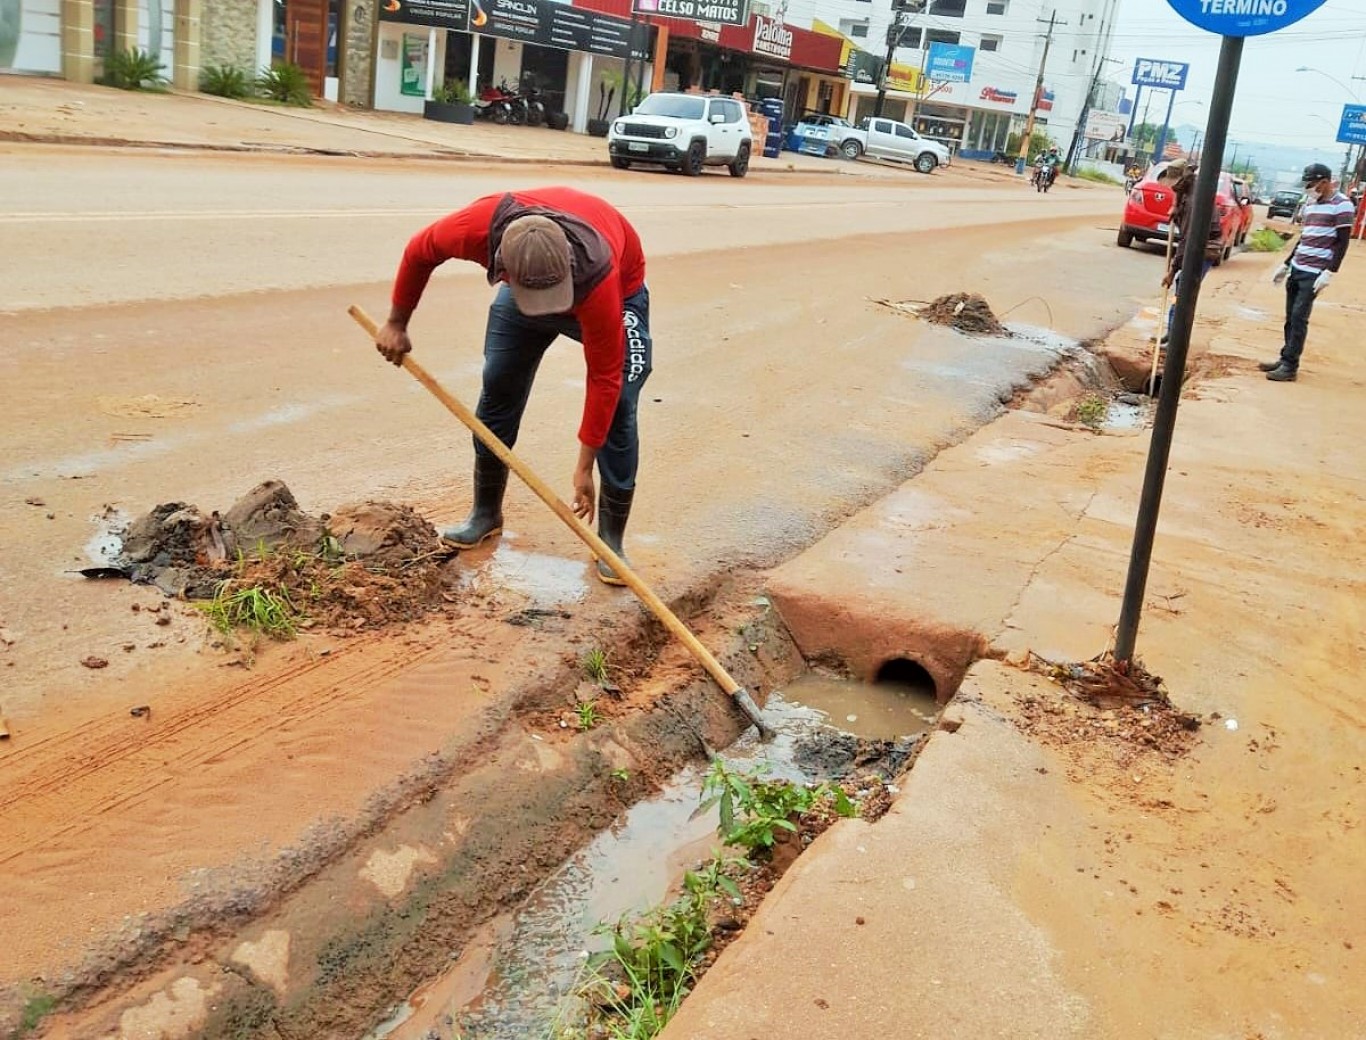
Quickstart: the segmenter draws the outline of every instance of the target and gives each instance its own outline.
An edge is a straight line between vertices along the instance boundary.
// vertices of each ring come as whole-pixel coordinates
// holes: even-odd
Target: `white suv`
[[[753,147],[752,133],[743,105],[734,99],[693,94],[660,92],[649,95],[630,114],[613,121],[608,134],[609,155],[613,166],[625,170],[633,163],[661,164],[690,176],[697,176],[706,165],[725,165],[733,177],[745,177]]]

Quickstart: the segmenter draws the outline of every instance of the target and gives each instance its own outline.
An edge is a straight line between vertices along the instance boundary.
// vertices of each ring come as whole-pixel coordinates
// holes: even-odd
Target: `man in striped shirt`
[[[1314,299],[1331,282],[1333,273],[1338,272],[1350,241],[1355,209],[1347,198],[1335,189],[1331,171],[1325,164],[1315,163],[1305,167],[1302,179],[1307,193],[1302,213],[1303,231],[1291,258],[1273,272],[1272,284],[1286,283],[1286,316],[1283,346],[1279,359],[1259,365],[1269,381],[1294,382],[1304,346]]]

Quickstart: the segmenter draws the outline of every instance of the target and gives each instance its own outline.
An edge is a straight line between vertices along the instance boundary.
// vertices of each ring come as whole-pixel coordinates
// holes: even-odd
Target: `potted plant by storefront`
[[[433,100],[424,102],[423,118],[443,122],[468,125],[473,123],[475,114],[472,96],[463,80],[451,80],[444,83],[435,91]]]
[[[596,119],[588,119],[586,126],[587,132],[594,137],[606,137],[612,121],[613,101],[621,92],[627,95],[626,113],[633,111],[643,98],[644,92],[632,85],[628,89],[622,70],[610,69],[602,72],[598,85],[598,115]]]
[[[607,137],[611,122],[609,115],[618,87],[622,81],[622,74],[614,70],[607,70],[601,74],[598,84],[598,105],[597,118],[587,120],[586,129],[588,134],[595,137]]]

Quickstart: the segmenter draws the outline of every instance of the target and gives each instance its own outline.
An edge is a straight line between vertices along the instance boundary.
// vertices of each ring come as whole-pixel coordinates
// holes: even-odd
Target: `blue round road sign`
[[[1183,18],[1199,28],[1225,36],[1243,37],[1271,33],[1286,27],[1304,18],[1323,4],[1326,0],[1168,0],[1171,7]]]

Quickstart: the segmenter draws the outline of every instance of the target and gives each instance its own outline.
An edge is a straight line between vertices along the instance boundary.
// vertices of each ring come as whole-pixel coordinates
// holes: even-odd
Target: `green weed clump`
[[[227,635],[237,629],[244,629],[279,640],[291,639],[296,635],[301,614],[283,589],[274,590],[259,584],[241,586],[231,578],[220,583],[213,599],[199,605],[215,628]]]
[[[608,673],[608,660],[606,651],[596,647],[584,653],[581,663],[583,673],[589,681],[600,685],[607,681]]]
[[[587,964],[588,981],[581,992],[602,1019],[605,1035],[614,1040],[650,1040],[660,1034],[676,1012],[696,979],[703,957],[713,944],[711,914],[718,903],[739,904],[744,897],[732,874],[748,870],[747,862],[715,855],[705,865],[684,874],[682,895],[673,901],[635,917],[625,917],[613,924],[600,925],[597,932],[611,937],[609,948],[594,955]]]
[[[1122,187],[1124,182],[1120,179],[1105,171],[1092,168],[1082,168],[1077,171],[1076,175],[1079,179]]]
[[[719,813],[718,835],[726,846],[742,848],[751,854],[772,849],[780,831],[796,833],[795,819],[810,812],[823,802],[829,801],[836,815],[850,818],[858,813],[855,804],[840,787],[826,783],[810,786],[779,780],[764,780],[732,770],[719,758],[712,763],[704,782],[702,810],[716,806]]]
[[[602,720],[593,701],[587,701],[578,705],[576,712],[578,725],[581,731],[587,731],[592,729]]]
[[[731,916],[746,900],[739,881],[753,868],[753,859],[766,857],[782,833],[795,833],[803,815],[822,812],[843,816],[857,816],[857,807],[842,789],[831,784],[805,785],[738,772],[717,758],[704,780],[700,810],[718,808],[718,835],[726,846],[747,851],[748,857],[727,857],[715,852],[709,861],[684,874],[682,893],[672,901],[640,914],[600,925],[597,932],[610,938],[610,946],[589,959],[581,995],[588,1005],[592,1028],[587,1034],[572,1030],[555,1032],[555,1037],[605,1036],[613,1040],[651,1040],[664,1030],[701,972],[714,943],[714,921]]]
[[[1285,248],[1286,240],[1277,232],[1268,228],[1260,228],[1249,235],[1245,243],[1248,250],[1255,252],[1279,252]]]
[[[1104,397],[1097,394],[1089,394],[1078,402],[1075,408],[1076,422],[1097,430],[1103,423],[1109,412],[1109,401]]]
[[[45,993],[38,993],[27,1000],[24,1005],[20,1022],[18,1036],[24,1036],[36,1029],[44,1018],[52,1012],[57,1007],[57,999],[52,995]]]

